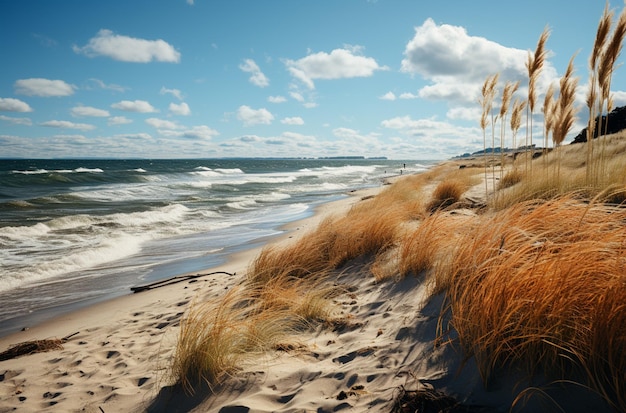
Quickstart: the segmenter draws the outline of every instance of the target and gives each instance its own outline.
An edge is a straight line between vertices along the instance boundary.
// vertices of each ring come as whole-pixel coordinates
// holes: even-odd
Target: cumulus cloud
[[[180,90],[176,89],[170,89],[163,87],[162,87],[160,91],[161,96],[162,95],[166,94],[170,94],[175,97],[179,100],[183,100],[182,92]]]
[[[305,99],[301,93],[294,91],[292,91],[288,93],[293,99],[299,102],[304,102]]]
[[[113,116],[115,117],[110,117],[107,121],[108,126],[113,126],[127,124],[132,123],[132,120],[129,119],[123,116]]]
[[[190,108],[189,107],[187,103],[183,102],[179,104],[171,103],[170,103],[169,107],[169,111],[174,114],[176,115],[187,116],[191,114]]]
[[[498,72],[502,81],[515,81],[525,79],[527,75],[525,65],[528,51],[514,48],[509,48],[482,37],[470,36],[464,28],[447,24],[437,25],[430,17],[420,26],[415,28],[415,35],[406,45],[400,71],[413,75],[419,75],[433,83],[421,89],[417,96],[426,99],[445,99],[452,103],[475,104],[480,88],[486,77],[494,73]],[[539,84],[548,84],[557,77],[556,71],[547,60]],[[411,98],[416,95],[406,96]]]
[[[184,131],[182,136],[187,138],[196,139],[208,140],[215,136],[219,135],[219,132],[205,125],[200,125]]]
[[[239,68],[243,71],[251,74],[249,81],[253,84],[260,87],[265,87],[269,85],[269,80],[263,73],[253,59],[245,59],[243,64],[239,65]]]
[[[268,110],[264,108],[258,109],[253,109],[247,105],[243,105],[238,108],[237,115],[237,119],[243,122],[244,126],[250,126],[260,124],[270,124],[274,120],[274,116]]]
[[[86,131],[87,130],[91,130],[95,129],[95,126],[90,124],[78,123],[68,121],[52,120],[40,123],[41,126],[70,129],[74,129]]]
[[[156,40],[149,40],[121,35],[115,34],[111,30],[101,29],[84,47],[73,46],[74,53],[83,54],[89,57],[105,56],[119,61],[139,63],[146,63],[154,61],[176,63],[180,62],[181,55],[175,48],[165,41],[160,39]]]
[[[361,47],[347,47],[342,49],[335,49],[329,53],[321,52],[310,54],[305,57],[298,60],[286,60],[285,63],[290,74],[295,78],[301,81],[310,89],[315,89],[314,80],[319,79],[336,79],[360,77],[369,77],[373,75],[375,71],[382,70],[388,70],[388,68],[379,66],[374,58],[364,56],[360,55]]]
[[[0,120],[14,124],[19,125],[23,125],[28,126],[32,125],[32,123],[31,119],[27,118],[20,118],[10,117],[2,115],[0,115]]]
[[[100,109],[88,106],[77,106],[71,109],[71,115],[78,117],[106,117],[110,116],[109,112],[105,110]]]
[[[16,81],[14,86],[16,93],[29,96],[52,97],[67,96],[72,95],[77,87],[60,80],[52,80],[41,78],[30,78],[28,79],[21,79]]]
[[[287,99],[283,96],[269,96],[267,100],[271,103],[283,103],[287,101]]]
[[[18,99],[10,98],[0,98],[0,111],[24,112],[32,112],[33,110],[28,104]]]
[[[110,105],[114,109],[130,112],[145,113],[153,113],[158,111],[148,102],[142,100],[138,100],[132,101],[124,100]]]
[[[390,91],[385,94],[381,96],[380,97],[381,100],[387,100],[392,101],[396,100],[396,97],[394,93]]]
[[[167,129],[171,130],[178,129],[179,127],[176,123],[171,121],[155,118],[149,118],[145,120],[145,123],[158,129]]]
[[[481,138],[481,130],[477,127],[462,127],[453,125],[447,122],[443,122],[432,119],[413,119],[409,116],[401,116],[381,121],[381,125],[386,128],[396,130],[403,134],[411,137],[420,139],[420,143],[428,143],[434,146],[438,145],[443,146],[447,144],[455,146],[462,144],[468,145],[473,144],[477,144]]]
[[[285,117],[287,118],[283,118],[281,121],[282,124],[293,125],[304,125],[304,122],[302,118],[300,117]]]

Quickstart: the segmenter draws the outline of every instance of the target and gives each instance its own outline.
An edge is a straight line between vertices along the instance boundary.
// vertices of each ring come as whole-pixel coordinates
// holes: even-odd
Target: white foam
[[[148,237],[137,235],[120,235],[115,237],[104,239],[89,248],[78,248],[71,252],[54,256],[48,256],[44,259],[40,259],[17,268],[0,278],[0,291],[4,291],[30,283],[40,281],[70,272],[90,268],[135,254],[140,251],[140,246]]]

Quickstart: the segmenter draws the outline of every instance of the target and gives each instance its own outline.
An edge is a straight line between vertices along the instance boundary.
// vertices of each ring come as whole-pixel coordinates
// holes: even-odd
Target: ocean
[[[150,160],[0,160],[0,337],[56,315],[106,299],[130,293],[130,287],[186,273],[201,271],[224,263],[230,254],[262,244],[279,234],[283,224],[310,216],[317,205],[345,197],[349,191],[379,185],[387,177],[404,173],[418,173],[433,165],[436,161],[407,161],[372,159],[219,159]]]

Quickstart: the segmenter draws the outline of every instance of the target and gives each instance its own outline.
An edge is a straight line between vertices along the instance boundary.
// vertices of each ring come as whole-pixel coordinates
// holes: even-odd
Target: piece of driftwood
[[[201,274],[181,275],[139,286],[131,287],[131,292],[136,293],[161,287],[173,284],[191,280],[206,276],[218,274],[223,274],[233,276],[237,273],[231,273],[223,271],[216,271],[218,272],[205,273]]]
[[[35,340],[23,342],[12,346],[7,350],[1,353],[0,354],[0,361],[10,360],[21,356],[55,350],[63,348],[62,344],[67,342],[72,337],[78,334],[80,332],[76,332],[58,340],[57,338],[51,339]]]

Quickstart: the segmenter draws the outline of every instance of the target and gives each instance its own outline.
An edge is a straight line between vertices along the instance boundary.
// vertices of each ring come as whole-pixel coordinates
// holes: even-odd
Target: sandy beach
[[[16,411],[33,412],[43,411],[90,412],[169,411],[193,411],[192,407],[180,407],[187,397],[165,396],[161,389],[168,384],[167,370],[177,337],[179,321],[192,301],[196,299],[219,299],[225,291],[242,282],[248,265],[258,254],[261,248],[234,254],[226,265],[203,272],[217,274],[121,297],[64,315],[0,339],[0,352],[14,345],[32,340],[59,339],[72,335],[58,350],[32,354],[0,362],[0,412]],[[310,337],[308,354],[285,354],[269,359],[264,359],[241,374],[255,384],[249,388],[208,397],[206,401],[198,401],[197,411],[219,411],[223,406],[246,405],[253,411],[274,411],[315,410],[319,407],[347,404],[336,398],[342,390],[369,400],[366,390],[350,391],[372,375],[349,374],[349,370],[361,365],[375,353],[374,346],[383,344],[375,323],[369,322],[368,332],[351,332],[338,342],[339,334],[330,332]],[[286,225],[284,234],[272,242],[284,242],[313,228],[328,214],[342,214],[362,198],[375,195],[383,187],[357,191],[348,198],[320,206],[313,217]],[[346,297],[345,312],[356,306],[373,308],[382,302],[366,304],[369,294],[382,294],[378,287],[358,298],[359,304],[353,304]],[[324,359],[326,373],[308,364]],[[219,272],[235,274],[230,276]]]
[[[214,393],[203,388],[191,396],[173,388],[168,369],[178,335],[180,321],[195,300],[218,300],[229,290],[243,282],[248,266],[260,252],[259,248],[234,255],[226,265],[207,269],[206,273],[224,271],[235,275],[215,274],[118,298],[55,319],[1,339],[0,351],[23,341],[69,337],[60,349],[28,355],[0,362],[0,412],[231,412],[438,411],[420,410],[409,402],[402,403],[404,394],[420,391],[439,396],[439,408],[448,411],[508,411],[519,391],[513,391],[519,386],[536,385],[541,383],[528,383],[513,371],[486,389],[474,359],[466,359],[453,344],[440,345],[442,297],[429,298],[428,286],[416,276],[379,282],[358,266],[351,266],[339,274],[335,283],[348,287],[334,299],[336,314],[349,322],[331,327],[321,326],[297,335],[297,345],[249,360]],[[376,196],[384,187],[356,191],[346,199],[320,206],[313,217],[290,224],[274,243],[288,243],[315,227],[330,214],[344,214],[357,203]],[[562,394],[576,408],[570,411],[589,411],[597,401],[582,392],[578,393],[580,400],[565,390]],[[457,399],[447,403],[444,393]],[[525,411],[538,411],[530,403]],[[450,410],[458,401],[463,404],[455,410]],[[469,193],[474,197],[481,193],[476,190]]]

